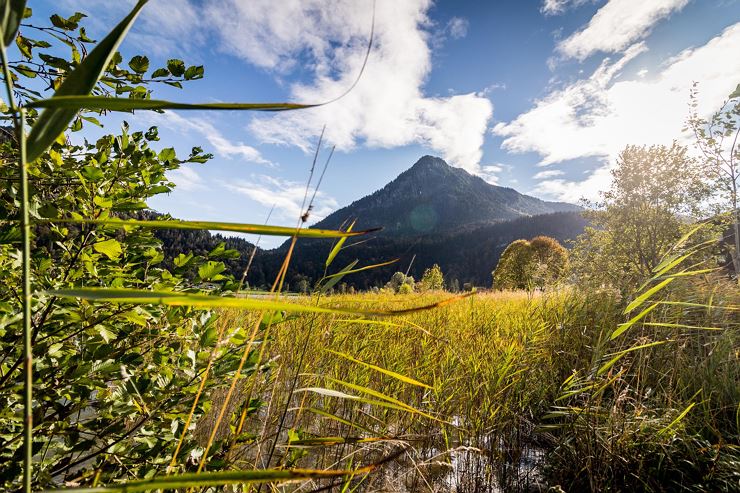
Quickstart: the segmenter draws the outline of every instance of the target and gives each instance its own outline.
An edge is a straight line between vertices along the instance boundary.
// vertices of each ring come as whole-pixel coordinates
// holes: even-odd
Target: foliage
[[[444,277],[439,265],[435,263],[433,266],[425,270],[420,281],[421,288],[423,291],[444,290]]]
[[[701,168],[713,191],[713,198],[717,200],[720,212],[729,212],[729,223],[731,227],[733,240],[730,255],[735,274],[740,282],[740,200],[739,196],[740,178],[740,146],[738,140],[740,133],[740,93],[736,90],[717,112],[711,115],[708,121],[697,113],[698,101],[698,90],[696,82],[691,92],[690,101],[691,112],[686,125],[695,134],[696,146],[701,153]]]
[[[60,479],[87,482],[86,475],[94,470],[104,482],[133,476],[145,477],[158,469],[156,464],[168,459],[182,429],[181,419],[192,407],[197,381],[215,341],[216,313],[183,307],[152,306],[135,308],[113,304],[93,306],[87,301],[63,300],[51,295],[34,296],[32,338],[34,346],[34,441],[36,485],[48,485]],[[94,142],[73,145],[62,134],[39,159],[27,164],[31,190],[30,217],[36,222],[30,260],[33,286],[37,293],[77,285],[153,289],[182,289],[188,286],[183,276],[186,271],[195,271],[194,282],[209,292],[219,292],[232,286],[233,279],[224,273],[222,260],[237,253],[221,247],[199,256],[180,255],[170,269],[164,268],[160,243],[148,229],[69,224],[59,221],[80,218],[106,219],[143,209],[151,196],[172,191],[173,185],[164,174],[186,162],[203,163],[211,157],[196,146],[187,158],[179,158],[172,148],[153,149],[159,139],[156,127],[133,132],[125,122],[118,134],[106,134]],[[19,245],[15,242],[17,227],[6,222],[3,228],[11,241],[0,246],[0,269],[6,281],[0,288],[4,302],[0,305],[2,354],[0,392],[3,409],[11,411],[0,418],[2,433],[2,489],[13,489],[22,461],[22,379],[21,326],[15,314],[20,311]],[[16,40],[23,61],[9,63],[17,98],[23,104],[42,96],[34,88],[38,77],[54,89],[84,58],[89,40],[79,24],[84,15],[76,14],[67,20],[53,15],[51,27],[25,24]],[[155,81],[177,85],[200,68],[175,74],[163,68],[146,78],[146,57],[133,57],[130,70],[120,67],[121,57],[116,53],[94,92],[147,98]],[[17,169],[11,164],[18,159],[18,141],[8,137],[0,144],[2,188],[0,192],[0,210],[4,221],[19,218],[20,202]],[[69,130],[78,131],[84,123],[100,123],[84,111],[73,119]],[[61,38],[71,51],[69,61],[60,57],[52,42]],[[229,374],[231,362],[220,360],[212,370],[216,376]],[[181,450],[185,457],[197,447],[191,436]],[[45,35],[49,41],[27,37],[26,31]],[[195,410],[200,415],[209,404],[204,399]],[[219,387],[218,380],[212,380],[208,388]]]
[[[395,272],[384,288],[388,290],[395,293],[400,293],[403,286],[408,286],[408,288],[403,288],[404,292],[412,292],[414,287],[415,282],[413,276],[408,276],[401,272]]]
[[[584,214],[592,223],[576,241],[571,256],[572,271],[581,285],[613,287],[628,292],[650,277],[652,269],[657,266],[665,254],[687,229],[691,219],[702,214],[702,206],[709,190],[704,180],[702,168],[697,161],[689,156],[686,148],[674,142],[671,146],[627,146],[620,154],[612,174],[613,179],[610,189],[602,194],[602,199]]]
[[[493,286],[497,289],[525,289],[530,290],[536,288],[543,289],[547,286],[552,286],[562,279],[566,270],[568,259],[568,251],[556,240],[546,236],[538,236],[530,240],[516,240],[509,245],[501,256],[496,268],[493,273]]]

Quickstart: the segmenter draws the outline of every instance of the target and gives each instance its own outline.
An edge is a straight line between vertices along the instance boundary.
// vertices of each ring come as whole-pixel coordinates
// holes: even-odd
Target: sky
[[[325,128],[320,167],[335,148],[316,198],[311,223],[383,186],[426,154],[435,155],[492,183],[545,199],[575,202],[582,198],[594,198],[609,185],[609,172],[620,150],[629,144],[691,144],[691,136],[683,130],[692,83],[699,83],[699,112],[706,115],[717,109],[740,81],[740,0],[493,0],[487,1],[375,0],[327,0],[150,0],[120,49],[125,58],[145,53],[157,68],[173,57],[205,68],[205,79],[187,83],[183,89],[155,87],[154,98],[191,102],[254,102],[283,101],[314,103],[337,100],[320,108],[275,114],[238,112],[176,112],[124,115],[134,129],[159,125],[162,146],[173,146],[185,157],[196,144],[215,155],[209,163],[188,165],[170,174],[177,190],[149,201],[151,207],[179,218],[262,223],[273,206],[271,224],[295,225],[318,138]],[[99,39],[126,14],[133,0],[34,0],[34,16],[83,12],[90,37]],[[107,117],[105,131],[115,131],[123,116]],[[281,239],[263,239],[262,246],[277,246]],[[372,30],[374,39],[363,71],[364,63]],[[93,128],[82,131],[90,137],[101,131]]]

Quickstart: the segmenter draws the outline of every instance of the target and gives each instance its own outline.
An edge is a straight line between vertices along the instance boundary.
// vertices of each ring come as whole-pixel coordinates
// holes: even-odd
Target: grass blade
[[[152,291],[123,288],[119,289],[103,288],[79,288],[44,291],[46,295],[70,298],[76,298],[94,301],[119,303],[124,304],[161,304],[173,306],[190,306],[200,308],[232,308],[246,310],[286,311],[289,312],[306,313],[346,314],[368,316],[390,316],[412,312],[432,309],[460,298],[458,297],[429,305],[394,311],[373,311],[290,303],[266,299],[226,297],[170,291]]]
[[[67,111],[76,111],[80,109],[113,111],[158,110],[170,109],[175,110],[239,110],[262,111],[284,111],[311,108],[319,105],[315,104],[283,103],[279,102],[273,103],[185,103],[151,99],[116,98],[100,96],[56,95],[50,98],[38,100],[28,104],[29,107],[42,108]]]
[[[627,354],[634,351],[645,348],[659,345],[664,344],[667,342],[673,342],[670,340],[666,340],[662,341],[657,341],[649,343],[639,345],[631,347],[625,350],[619,352],[611,359],[599,368],[596,375],[600,375],[604,373],[623,357]]]
[[[332,350],[333,349],[326,349],[326,351],[358,364],[374,370],[384,374],[402,382],[429,389],[432,389],[432,387],[409,377],[403,375],[359,360],[347,354]]]
[[[644,317],[658,306],[658,303],[655,303],[644,309],[638,314],[632,318],[627,322],[621,324],[615,329],[610,338],[612,341]]]
[[[304,408],[305,411],[313,413],[338,422],[350,427],[352,427],[365,432],[372,435],[376,435],[376,433],[368,428],[348,420],[319,408],[310,407],[308,408]],[[292,410],[297,410],[300,408],[296,408]]]
[[[393,264],[399,261],[399,259],[395,259],[388,261],[366,266],[355,269],[348,269],[346,268],[341,271],[337,273],[325,276],[324,279],[330,279],[339,276],[343,276],[363,271],[382,267]],[[356,265],[357,261],[355,261],[352,266]],[[345,239],[346,237],[342,238]]]
[[[150,221],[144,220],[130,220],[108,219],[103,220],[81,219],[55,219],[51,221],[38,221],[46,223],[61,223],[94,224],[119,227],[141,227],[157,229],[211,230],[226,231],[273,236],[283,236],[290,237],[296,235],[302,238],[332,238],[364,235],[379,230],[375,229],[360,231],[346,231],[303,228],[298,230],[294,227],[290,227],[222,222],[197,221],[161,220]]]
[[[45,490],[44,493],[58,492],[73,493],[131,493],[147,491],[210,487],[234,484],[264,483],[271,482],[304,480],[341,477],[352,474],[366,474],[375,469],[377,465],[372,465],[356,470],[332,470],[290,469],[280,470],[272,469],[241,471],[227,471],[203,473],[191,473],[178,475],[154,477],[150,479],[132,481],[110,486],[87,488],[76,488]]]
[[[1,26],[2,32],[3,42],[6,47],[10,45],[14,40],[19,26],[24,14],[26,1],[24,0],[5,0],[3,3],[2,22]]]
[[[103,73],[110,63],[118,47],[143,7],[147,0],[139,0],[130,13],[102,40],[95,47],[83,61],[68,75],[55,93],[55,96],[67,96],[86,95],[90,93]],[[77,108],[49,108],[41,114],[32,128],[28,138],[27,150],[29,163],[36,160],[65,129],[77,113]]]
[[[671,423],[662,429],[657,433],[658,436],[663,435],[670,432],[676,425],[680,423],[683,419],[691,410],[697,403],[693,402],[686,407]]]
[[[346,237],[341,239],[340,239],[332,249],[329,254],[327,258],[325,263],[325,267],[328,268],[333,261],[336,256],[339,252],[346,241]],[[356,221],[353,221],[348,227],[346,231],[348,232],[351,231]]]
[[[674,280],[674,277],[671,277],[664,280],[643,293],[634,300],[625,308],[624,312],[625,314],[629,313],[642,304],[654,294],[658,292]]]

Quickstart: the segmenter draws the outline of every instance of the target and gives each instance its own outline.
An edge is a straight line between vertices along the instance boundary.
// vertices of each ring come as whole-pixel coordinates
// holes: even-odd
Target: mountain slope
[[[461,169],[451,167],[439,158],[424,156],[415,164],[381,189],[333,213],[311,227],[337,229],[350,220],[358,219],[355,229],[383,226],[383,231],[345,243],[330,269],[335,272],[356,259],[360,265],[371,265],[398,258],[397,264],[380,269],[366,270],[342,280],[360,290],[383,286],[395,271],[407,271],[418,279],[425,269],[436,263],[440,264],[448,283],[460,285],[471,283],[478,286],[490,286],[492,273],[502,252],[510,242],[522,238],[528,239],[538,235],[551,236],[564,243],[582,232],[586,224],[576,205],[543,201],[508,188],[491,185]],[[227,268],[239,279],[254,246],[241,238],[225,238],[205,232],[194,234],[173,229],[156,234],[164,243],[167,258],[173,257],[180,252],[204,253],[211,250],[221,241],[241,252],[241,258],[228,261]],[[299,239],[287,273],[287,283],[294,288],[301,279],[314,283],[324,275],[326,258],[333,245],[333,241]],[[286,241],[281,247],[271,250],[259,250],[252,265],[248,279],[250,286],[266,286],[271,284],[280,268],[290,242]]]
[[[453,168],[440,158],[425,155],[411,167],[381,189],[331,214],[313,226],[319,228],[338,228],[348,219],[357,219],[356,228],[384,226],[383,236],[404,236],[447,233],[534,215],[580,210],[576,205],[545,201],[522,194],[513,189],[492,185],[460,168]]]

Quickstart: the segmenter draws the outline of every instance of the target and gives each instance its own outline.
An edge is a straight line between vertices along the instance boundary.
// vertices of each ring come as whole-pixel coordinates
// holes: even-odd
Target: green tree
[[[730,252],[735,274],[740,282],[740,200],[738,196],[740,177],[740,85],[730,97],[708,120],[698,115],[698,87],[695,83],[690,96],[691,113],[687,121],[688,128],[694,133],[696,146],[701,153],[701,166],[718,202],[720,212],[729,212],[733,239],[733,244]]]
[[[502,254],[496,268],[493,273],[493,287],[497,289],[525,289],[530,290],[534,288],[543,289],[558,282],[565,275],[568,258],[568,251],[556,240],[546,236],[537,236],[530,241],[524,240],[517,240],[511,243]]]
[[[591,208],[584,213],[592,224],[577,239],[571,255],[573,271],[580,281],[628,290],[640,284],[675,243],[692,219],[700,215],[709,190],[704,180],[702,166],[688,154],[687,149],[675,142],[670,146],[627,146],[618,156],[611,186]]]
[[[559,281],[564,275],[566,271],[568,262],[568,252],[556,239],[546,236],[537,236],[530,241],[530,248],[532,253],[531,260],[535,265],[532,282],[538,288],[543,289],[547,286],[552,285]]]
[[[444,276],[438,264],[435,264],[431,267],[426,269],[424,272],[420,282],[423,291],[444,290]]]
[[[193,402],[198,380],[216,340],[218,318],[211,311],[160,305],[136,307],[112,303],[93,305],[88,301],[57,297],[47,292],[74,286],[178,290],[220,292],[234,287],[222,261],[234,254],[221,245],[205,255],[182,254],[176,257],[172,269],[164,268],[161,245],[149,229],[64,222],[83,218],[97,220],[131,216],[147,208],[149,198],[174,189],[166,173],[185,163],[203,163],[211,157],[195,146],[188,157],[179,157],[173,148],[160,145],[156,127],[133,131],[125,122],[119,132],[106,134],[95,141],[71,144],[67,133],[78,131],[86,124],[100,125],[97,112],[79,111],[66,129],[39,158],[27,163],[32,231],[30,260],[33,297],[31,324],[34,353],[33,384],[34,487],[44,488],[71,479],[89,485],[94,470],[105,483],[132,476],[147,477],[168,462]],[[17,490],[23,456],[23,326],[17,314],[22,312],[21,247],[18,220],[21,214],[18,167],[18,136],[6,131],[0,143],[0,270],[5,281],[0,286],[0,407],[6,411],[0,417],[0,489],[10,491]],[[14,84],[13,98],[22,106],[45,96],[42,88],[56,89],[85,58],[89,41],[81,24],[82,13],[70,17],[52,16],[50,25],[25,20],[16,39],[19,60],[7,63]],[[202,73],[202,67],[186,68],[180,60],[171,60],[167,66],[183,65],[183,71],[162,68],[149,72],[146,56],[133,57],[125,68],[121,55],[116,52],[92,94],[128,96],[135,99],[148,99],[157,80],[175,86]],[[208,394],[232,369],[231,362],[218,359],[205,389]],[[186,434],[180,457],[187,457],[197,447],[191,432]],[[5,100],[3,120],[12,122],[16,116]],[[196,416],[202,415],[210,402],[204,398],[196,407]],[[191,271],[196,289],[185,280],[184,272]],[[36,122],[37,112],[28,110],[28,123]]]
[[[493,273],[493,286],[497,289],[523,289],[527,288],[531,265],[531,250],[528,240],[519,239],[509,244],[500,257],[496,267]]]
[[[391,278],[387,284],[386,282],[385,288],[397,294],[403,285],[409,285],[412,292],[415,282],[413,276],[407,276],[402,272],[395,272]]]

